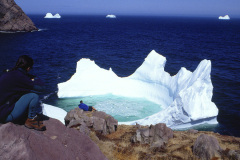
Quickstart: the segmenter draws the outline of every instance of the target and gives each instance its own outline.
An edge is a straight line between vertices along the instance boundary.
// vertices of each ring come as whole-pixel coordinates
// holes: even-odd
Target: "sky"
[[[94,15],[105,15],[109,14],[122,15],[142,15],[165,16],[200,16],[204,17],[211,16],[223,16],[227,14],[231,17],[236,17],[240,18],[240,0],[15,0],[16,3],[23,9],[26,14],[41,14],[45,15],[48,11],[53,14],[59,13],[60,15],[69,14]]]

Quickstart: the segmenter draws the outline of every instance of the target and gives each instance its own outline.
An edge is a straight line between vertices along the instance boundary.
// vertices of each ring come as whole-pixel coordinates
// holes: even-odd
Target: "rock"
[[[150,137],[151,137],[153,138],[149,140],[152,142],[155,142],[159,140],[164,140],[162,141],[166,142],[169,140],[167,139],[173,138],[173,131],[169,128],[165,125],[167,124],[161,123],[159,123],[154,126],[150,126]]]
[[[36,159],[34,160],[52,159],[50,160],[69,159],[87,160],[85,159],[94,160],[96,159],[101,160],[105,160],[107,159],[102,153],[98,147],[89,137],[74,129],[68,128],[64,126],[61,122],[55,119],[50,119],[44,122],[47,129],[46,131],[40,131],[32,130],[27,128],[22,125],[17,125],[10,122],[10,123],[0,125],[0,159],[29,160]]]
[[[80,132],[81,132],[88,136],[90,135],[90,130],[86,125],[85,123],[83,124],[79,127]]]
[[[104,119],[96,117],[93,117],[93,128],[94,130],[104,134],[105,136],[106,132],[106,123]]]
[[[198,132],[198,130],[190,129],[189,128],[188,133],[193,134],[197,134]]]
[[[117,129],[118,121],[111,116],[105,113],[106,112],[99,111],[95,111],[97,112],[93,112],[93,117],[97,117],[104,120],[106,124],[103,125],[107,127],[103,127],[103,134],[109,134],[115,132]]]
[[[76,126],[76,123],[79,123],[80,126],[82,123],[86,123],[86,125],[90,127],[91,125],[92,127],[93,123],[92,119],[85,114],[84,115],[84,111],[82,109],[76,108],[68,112],[65,118],[64,117],[65,123],[65,125],[69,127],[72,127],[72,124],[70,123],[74,123]]]
[[[193,149],[193,154],[200,158],[200,159],[205,160],[209,160],[213,158],[220,158],[221,156],[221,152],[222,150],[220,146],[219,145],[218,141],[215,137],[209,136],[205,134],[201,134],[197,139],[194,144]]]
[[[0,0],[0,31],[25,31],[29,32],[30,31],[34,31],[38,30],[37,28],[31,20],[23,11],[15,2],[14,0]]]
[[[119,122],[112,117],[104,112],[98,111],[93,112],[83,111],[83,110],[79,108],[76,108],[68,112],[65,118],[65,125],[70,128],[73,127],[80,126],[84,124],[85,125],[88,127],[93,128],[94,130],[99,132],[104,135],[112,133],[116,131],[117,129],[118,123]]]
[[[74,120],[70,121],[70,122],[67,126],[68,128],[72,128],[77,127],[84,124],[87,125],[82,121],[84,120]]]
[[[145,128],[141,128],[136,131],[136,135],[133,136],[131,140],[132,140],[133,143],[139,142],[142,144],[150,144],[151,146],[151,148],[157,148],[162,149],[160,148],[165,148],[165,146],[170,138],[173,138],[173,131],[169,128],[163,123],[159,123],[154,126],[152,125],[149,127]]]
[[[140,129],[141,128],[141,124],[140,126],[137,122],[136,125],[137,129]]]
[[[237,151],[233,150],[229,150],[228,155],[229,159],[236,160],[240,160],[240,150]]]

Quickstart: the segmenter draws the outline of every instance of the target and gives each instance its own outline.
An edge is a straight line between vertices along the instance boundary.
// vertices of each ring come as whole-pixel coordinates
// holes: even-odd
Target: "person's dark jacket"
[[[23,95],[34,91],[34,90],[38,91],[42,91],[44,89],[43,85],[44,85],[42,81],[40,79],[36,79],[32,80],[33,77],[29,76],[29,74],[25,71],[21,69],[17,69],[17,70],[10,71],[3,74],[0,78],[0,122],[4,121],[14,108],[15,104]]]

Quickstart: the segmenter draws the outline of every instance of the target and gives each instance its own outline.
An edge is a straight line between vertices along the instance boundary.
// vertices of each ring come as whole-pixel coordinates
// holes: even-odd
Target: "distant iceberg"
[[[217,19],[224,20],[230,20],[230,19],[229,15],[224,15],[226,16],[219,16],[219,18]]]
[[[45,17],[43,18],[61,18],[61,17],[58,13],[54,15],[51,14],[53,13],[47,13]]]
[[[68,81],[58,84],[58,97],[61,98],[111,94],[119,96],[138,98],[144,98],[155,103],[160,105],[164,109],[159,112],[143,119],[129,122],[122,122],[119,124],[126,124],[133,125],[136,123],[143,125],[147,125],[161,123],[166,123],[166,125],[172,128],[185,128],[204,123],[217,124],[216,116],[218,115],[218,109],[215,104],[211,101],[213,93],[213,87],[210,74],[211,72],[211,60],[202,60],[194,72],[190,72],[186,68],[182,67],[176,75],[172,76],[168,73],[164,71],[166,60],[167,59],[153,50],[149,54],[143,63],[133,74],[128,77],[119,77],[113,72],[111,68],[108,70],[103,69],[96,65],[95,62],[89,59],[80,59],[77,63],[76,73]]]
[[[106,18],[116,18],[116,16],[111,14],[112,15],[107,15]]]

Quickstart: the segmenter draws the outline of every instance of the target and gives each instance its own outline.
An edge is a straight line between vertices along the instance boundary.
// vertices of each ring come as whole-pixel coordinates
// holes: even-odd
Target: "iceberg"
[[[224,20],[230,20],[230,19],[229,15],[224,15],[226,16],[219,16],[219,18],[217,19]]]
[[[61,17],[58,13],[54,15],[51,13],[47,13],[45,17],[43,18],[61,18]]]
[[[186,68],[182,67],[176,75],[172,76],[168,73],[164,71],[164,69],[166,62],[166,58],[153,50],[149,54],[141,66],[131,75],[127,77],[119,77],[113,72],[111,68],[108,70],[101,68],[95,64],[95,62],[89,59],[83,58],[77,62],[76,72],[68,81],[58,84],[58,92],[57,94],[59,98],[78,97],[110,94],[120,96],[138,98],[144,98],[157,104],[161,105],[162,109],[161,111],[143,119],[127,122],[121,122],[118,124],[126,124],[133,125],[137,123],[143,125],[147,125],[161,123],[166,123],[166,125],[172,128],[185,128],[204,123],[217,124],[216,116],[218,115],[218,109],[215,104],[211,101],[213,93],[213,87],[210,74],[211,72],[211,60],[202,60],[194,72],[188,71]]]
[[[112,15],[107,15],[106,18],[116,18],[116,16],[111,14]]]
[[[43,114],[49,117],[57,119],[60,121],[64,124],[65,124],[65,123],[64,119],[67,114],[67,112],[66,111],[62,109],[51,105],[45,104],[43,104],[42,111],[43,109]]]

